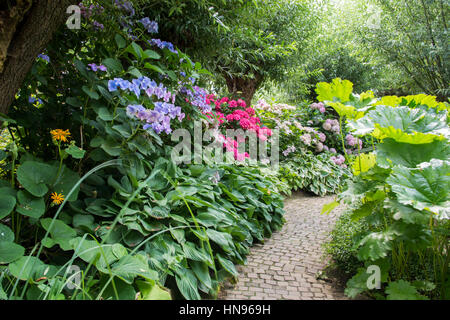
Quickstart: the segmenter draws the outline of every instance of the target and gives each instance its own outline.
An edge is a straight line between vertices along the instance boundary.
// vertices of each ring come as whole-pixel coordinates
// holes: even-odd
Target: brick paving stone
[[[226,284],[219,295],[219,299],[232,300],[236,299],[293,300],[342,300],[347,299],[343,293],[343,288],[339,287],[334,281],[331,283],[316,279],[316,274],[326,266],[329,258],[324,255],[322,244],[328,240],[329,233],[332,229],[337,218],[343,210],[339,207],[328,215],[320,215],[323,204],[333,201],[333,196],[322,197],[312,196],[301,192],[297,192],[285,201],[286,223],[280,231],[274,233],[270,239],[266,239],[263,244],[256,244],[250,249],[247,266],[238,266],[238,283],[234,285]]]

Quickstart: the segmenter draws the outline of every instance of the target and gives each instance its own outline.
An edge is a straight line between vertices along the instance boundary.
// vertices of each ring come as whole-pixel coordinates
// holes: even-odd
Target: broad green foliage
[[[449,271],[448,264],[450,227],[449,222],[450,188],[448,104],[438,104],[434,97],[419,95],[404,97],[385,97],[373,100],[363,111],[363,116],[358,119],[352,118],[347,125],[357,136],[369,136],[373,144],[373,152],[361,154],[354,159],[353,168],[354,178],[347,180],[347,189],[338,197],[340,201],[350,204],[349,217],[354,221],[363,222],[364,228],[352,236],[351,247],[358,250],[349,253],[353,258],[346,257],[353,265],[356,258],[366,265],[354,277],[349,280],[346,292],[351,297],[364,292],[383,299],[379,291],[369,290],[363,282],[369,278],[366,269],[368,265],[379,265],[380,259],[387,261],[389,266],[386,270],[389,276],[382,280],[382,287],[387,299],[402,299],[449,298]],[[424,286],[420,280],[424,279],[429,285]],[[335,90],[336,94],[342,91]]]
[[[81,30],[60,29],[46,51],[50,59],[38,58],[11,107],[8,117],[1,115],[1,132],[10,136],[0,155],[0,299],[143,299],[196,299],[216,297],[223,280],[237,275],[235,264],[243,264],[252,244],[269,236],[283,225],[283,200],[274,175],[268,178],[259,167],[246,164],[176,165],[171,159],[171,151],[175,144],[169,134],[178,127],[193,131],[193,120],[206,120],[207,104],[197,85],[208,72],[168,42],[156,42],[155,26],[140,20],[138,7],[132,13],[125,7],[105,2],[106,15],[100,8],[88,9],[89,1],[85,1],[86,11],[93,10],[92,15],[84,16]],[[140,106],[148,111],[169,106],[175,114],[164,118],[164,128],[146,126],[149,122],[138,120],[127,107]],[[153,86],[154,94],[140,90],[146,86]]]
[[[282,183],[286,183],[294,190],[304,190],[319,195],[333,194],[338,192],[343,181],[349,174],[345,160],[341,153],[343,152],[339,134],[339,123],[335,116],[330,108],[326,108],[324,104],[313,103],[313,104],[302,103],[298,106],[276,103],[270,104],[261,99],[255,107],[261,119],[269,128],[278,130],[280,145],[280,164],[278,176]],[[347,146],[350,151],[352,146]]]

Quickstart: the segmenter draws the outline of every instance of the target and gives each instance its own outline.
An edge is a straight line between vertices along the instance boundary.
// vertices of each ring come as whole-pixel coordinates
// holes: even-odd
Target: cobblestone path
[[[298,192],[285,201],[286,222],[282,229],[274,234],[271,238],[266,240],[264,244],[257,244],[251,249],[246,266],[238,266],[239,275],[237,284],[233,285],[227,282],[218,298],[227,300],[240,299],[262,300],[269,299],[292,299],[297,300],[346,299],[343,293],[343,289],[335,283],[317,279],[317,275],[325,266],[327,261],[321,246],[327,239],[336,219],[341,212],[338,207],[329,215],[320,215],[323,204],[333,201],[333,196],[317,197]]]

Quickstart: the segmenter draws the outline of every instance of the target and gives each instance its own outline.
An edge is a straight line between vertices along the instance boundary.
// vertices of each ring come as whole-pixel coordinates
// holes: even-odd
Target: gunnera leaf
[[[446,161],[434,159],[429,162],[420,164],[418,168],[412,169],[401,166],[396,166],[387,181],[391,186],[393,191],[396,195],[399,202],[405,205],[409,205],[418,210],[427,210],[437,214],[438,219],[448,219],[450,216],[450,197],[449,193],[450,187],[450,161]]]

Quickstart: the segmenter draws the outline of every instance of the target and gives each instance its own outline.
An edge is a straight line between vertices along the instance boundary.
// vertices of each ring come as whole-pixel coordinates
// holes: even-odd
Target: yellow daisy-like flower
[[[51,195],[51,199],[53,200],[52,203],[58,205],[60,205],[64,200],[65,199],[63,194],[59,194],[55,192],[54,191]]]
[[[67,139],[70,135],[70,133],[68,129],[66,130],[58,129],[54,129],[56,130],[51,130],[50,132],[54,140],[58,140],[63,142],[67,142],[68,141]]]

